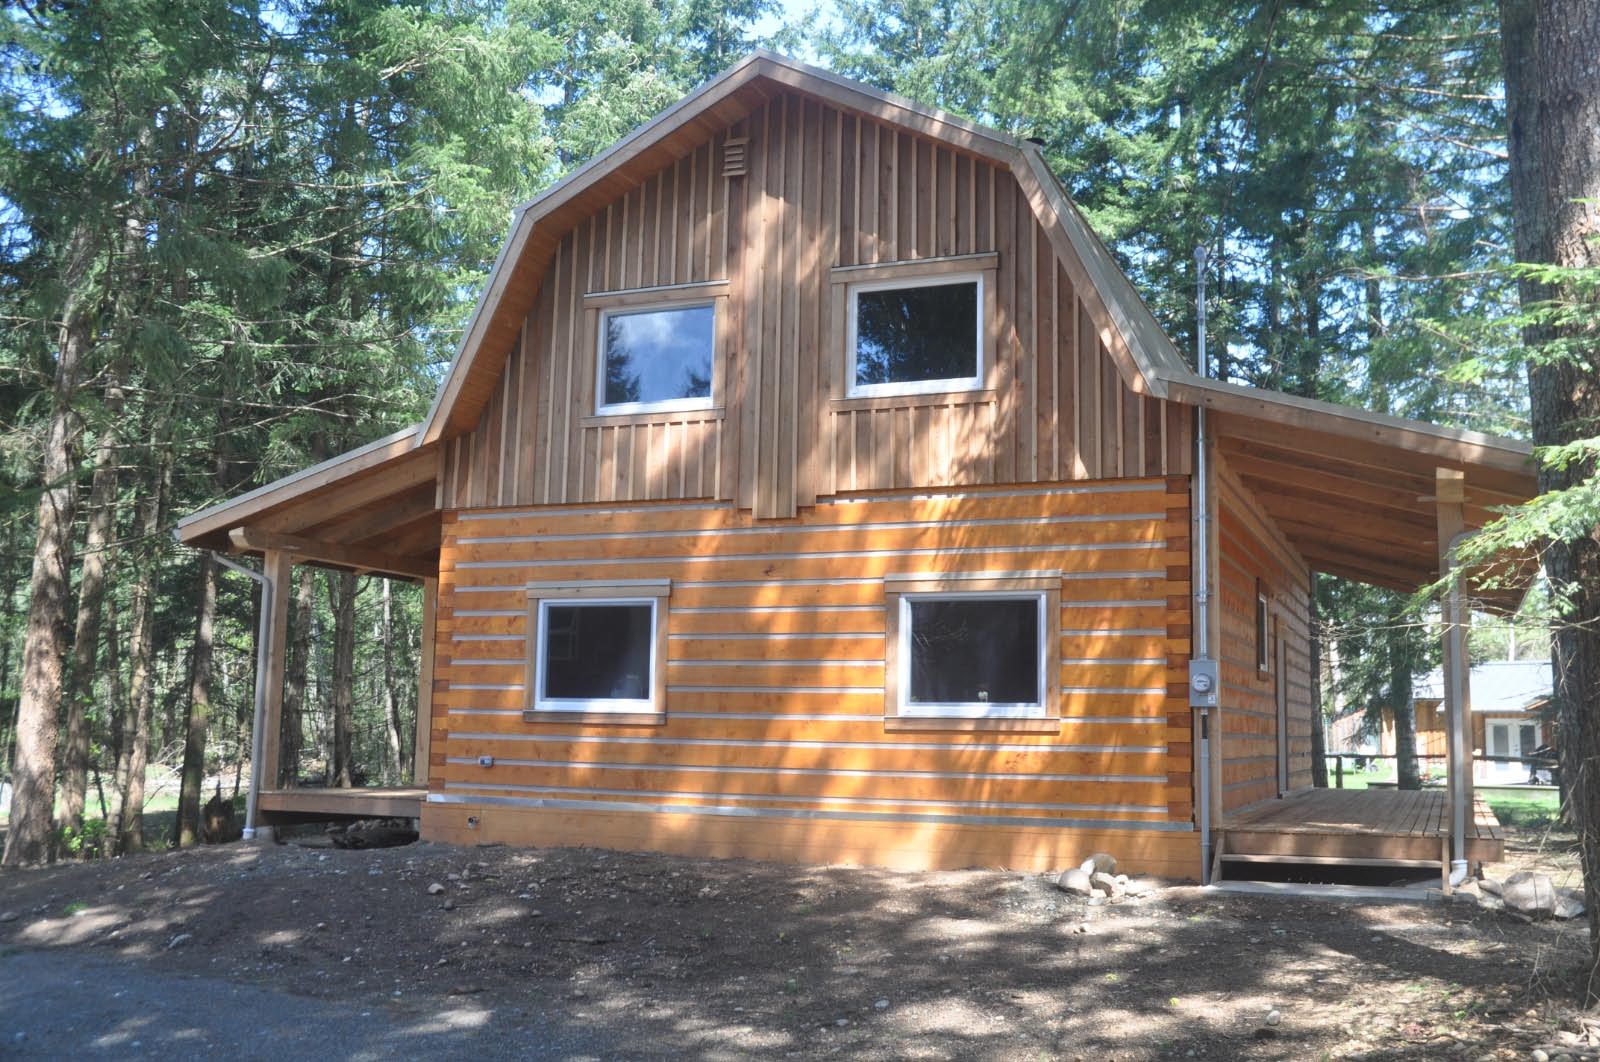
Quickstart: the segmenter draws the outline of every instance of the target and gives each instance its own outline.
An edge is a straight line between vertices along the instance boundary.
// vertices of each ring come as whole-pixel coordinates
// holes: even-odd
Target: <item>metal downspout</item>
[[[1467,702],[1465,629],[1462,620],[1462,577],[1457,567],[1457,548],[1474,532],[1463,530],[1451,538],[1446,553],[1449,570],[1449,588],[1446,598],[1444,619],[1449,650],[1446,654],[1447,672],[1445,676],[1447,703],[1451,708],[1450,758],[1452,813],[1452,857],[1449,881],[1452,888],[1461,885],[1470,874],[1467,847],[1468,803],[1465,796],[1470,787],[1471,757],[1470,727],[1465,724],[1470,706]]]
[[[1208,490],[1208,437],[1207,408],[1202,404],[1196,406],[1196,447],[1194,494],[1196,512],[1195,557],[1196,572],[1193,578],[1194,622],[1194,658],[1191,664],[1190,685],[1190,703],[1198,712],[1199,737],[1197,751],[1198,813],[1202,862],[1201,884],[1210,884],[1212,857],[1211,817],[1210,706],[1216,703],[1216,669],[1211,659],[1209,640],[1209,544],[1211,517]],[[1203,245],[1196,247],[1197,318],[1196,371],[1203,380],[1208,376],[1206,329],[1206,280],[1207,248]]]
[[[263,588],[258,628],[251,757],[251,773],[247,796],[246,816],[241,838],[247,841],[255,839],[260,785],[266,689],[265,685],[271,647],[269,643],[271,618],[277,589],[269,576],[237,562],[215,551],[210,552],[219,563],[256,581]]]

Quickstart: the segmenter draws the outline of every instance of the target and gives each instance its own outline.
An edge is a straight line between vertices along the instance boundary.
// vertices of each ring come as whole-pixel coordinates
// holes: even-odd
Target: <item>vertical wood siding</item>
[[[662,815],[686,814],[705,838],[728,818],[765,816],[777,832],[800,822],[807,836],[849,834],[830,856],[909,865],[914,855],[895,846],[921,846],[927,865],[1014,864],[1073,857],[1084,831],[1116,831],[1133,862],[1190,874],[1190,726],[1182,688],[1188,652],[1188,483],[1181,476],[1031,489],[873,495],[820,503],[790,521],[762,521],[727,504],[697,503],[500,510],[446,514],[441,565],[429,815],[471,805],[506,824],[498,836],[548,844],[575,812],[637,813],[602,843],[659,845],[646,823]],[[1064,718],[1059,732],[887,732],[884,723],[884,574],[1061,569],[1060,672]],[[532,580],[669,577],[666,723],[657,727],[524,721],[526,626],[524,585]],[[766,853],[752,841],[727,849],[745,855]]]
[[[1269,646],[1267,673],[1257,672],[1256,600],[1258,579],[1269,595],[1269,616],[1277,617],[1277,630],[1285,645],[1288,752],[1288,787],[1292,790],[1311,786],[1311,728],[1315,710],[1311,680],[1309,570],[1262,510],[1253,495],[1219,460],[1217,514],[1219,520],[1222,708],[1219,727],[1222,744],[1222,803],[1224,812],[1278,796],[1279,728],[1277,706],[1277,653]]]
[[[723,134],[668,167],[562,236],[540,292],[477,429],[442,446],[439,502],[443,508],[686,499],[727,499],[763,518],[788,518],[820,497],[853,491],[995,483],[1024,483],[1188,474],[1189,410],[1129,390],[1103,338],[1111,328],[1096,297],[1079,289],[1080,263],[1059,259],[1009,171],[953,148],[793,93],[772,99],[729,132],[749,139],[746,174],[722,177]],[[997,253],[994,390],[898,399],[839,400],[844,360],[829,269],[977,253]],[[596,418],[594,332],[587,294],[727,279],[729,296],[721,302],[722,376],[716,411]]]

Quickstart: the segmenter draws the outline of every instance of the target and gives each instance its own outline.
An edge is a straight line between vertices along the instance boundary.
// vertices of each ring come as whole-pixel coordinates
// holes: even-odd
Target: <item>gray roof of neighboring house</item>
[[[1552,691],[1552,666],[1549,660],[1489,662],[1472,667],[1469,679],[1471,710],[1476,713],[1507,713],[1524,711],[1549,697]],[[1441,672],[1436,670],[1417,682],[1414,691],[1414,699],[1443,699],[1443,682]]]

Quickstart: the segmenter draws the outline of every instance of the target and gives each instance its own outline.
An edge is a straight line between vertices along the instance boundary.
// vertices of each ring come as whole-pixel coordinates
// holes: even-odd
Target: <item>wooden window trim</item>
[[[697,284],[601,293],[592,301],[586,295],[582,315],[582,349],[589,350],[592,394],[583,422],[610,425],[667,420],[706,420],[724,408],[725,384],[723,363],[728,341],[728,283],[722,280],[712,285]],[[709,305],[713,311],[710,394],[704,399],[680,399],[654,403],[630,403],[623,407],[608,409],[603,402],[606,354],[601,323],[606,315],[613,312],[636,313],[689,309]]]
[[[527,635],[525,655],[525,689],[523,721],[533,723],[563,723],[571,725],[664,725],[667,719],[667,681],[671,580],[639,580],[538,582],[526,584],[527,606]],[[543,637],[541,626],[542,602],[585,601],[654,601],[654,652],[651,695],[653,712],[540,709],[538,695],[540,677],[538,673],[539,647]]]
[[[647,425],[668,425],[704,423],[725,420],[726,408],[719,406],[679,410],[664,410],[653,412],[607,414],[592,414],[580,417],[578,423],[580,427]]]
[[[833,267],[829,272],[832,283],[851,283],[897,280],[953,274],[997,270],[999,257],[997,252],[983,252],[972,254]]]
[[[1059,733],[1061,728],[1060,621],[1062,576],[1059,571],[1026,571],[925,574],[890,574],[885,576],[884,693],[884,731],[891,732],[913,731]],[[1044,682],[1042,714],[1022,716],[942,716],[902,714],[900,695],[902,662],[900,629],[902,600],[908,595],[918,596],[926,594],[985,596],[999,594],[1037,594],[1043,597],[1043,628],[1041,632]]]
[[[852,408],[850,403],[865,403],[859,408],[896,408],[911,405],[991,401],[999,386],[998,252],[986,252],[978,254],[885,262],[859,266],[835,267],[830,270],[831,289],[827,304],[830,354],[826,362],[832,366],[829,395],[832,408]],[[976,386],[885,394],[855,395],[850,393],[854,374],[854,354],[850,342],[854,289],[859,285],[901,281],[911,283],[945,278],[960,274],[976,274],[980,284],[980,342],[981,376]]]
[[[650,287],[591,292],[583,295],[584,308],[636,308],[675,302],[696,302],[727,296],[730,288],[730,280],[723,279],[710,281]]]
[[[973,390],[953,392],[934,392],[885,396],[864,396],[830,399],[830,409],[837,411],[896,409],[915,407],[985,405],[994,403],[998,396],[994,390],[986,388]]]

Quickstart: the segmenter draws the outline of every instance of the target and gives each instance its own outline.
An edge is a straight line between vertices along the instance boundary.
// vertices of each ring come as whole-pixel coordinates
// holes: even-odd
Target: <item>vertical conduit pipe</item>
[[[1194,604],[1194,656],[1201,660],[1209,660],[1209,538],[1210,518],[1208,488],[1208,431],[1206,406],[1196,405],[1196,450],[1194,488],[1196,534],[1194,550],[1196,570],[1192,579]],[[1211,830],[1209,709],[1200,706],[1197,774],[1199,827],[1201,835],[1201,884],[1209,884],[1211,872]],[[1196,370],[1201,379],[1208,376],[1206,337],[1206,268],[1208,253],[1204,244],[1196,247],[1197,319]]]
[[[1446,561],[1449,566],[1449,581],[1443,616],[1449,650],[1446,654],[1447,703],[1453,708],[1448,722],[1451,727],[1450,760],[1452,808],[1452,857],[1449,884],[1455,889],[1469,877],[1470,866],[1467,856],[1467,828],[1468,802],[1465,795],[1470,787],[1472,765],[1470,735],[1466,656],[1467,650],[1463,617],[1462,575],[1457,566],[1458,547],[1473,532],[1464,530],[1452,537],[1447,547]]]

